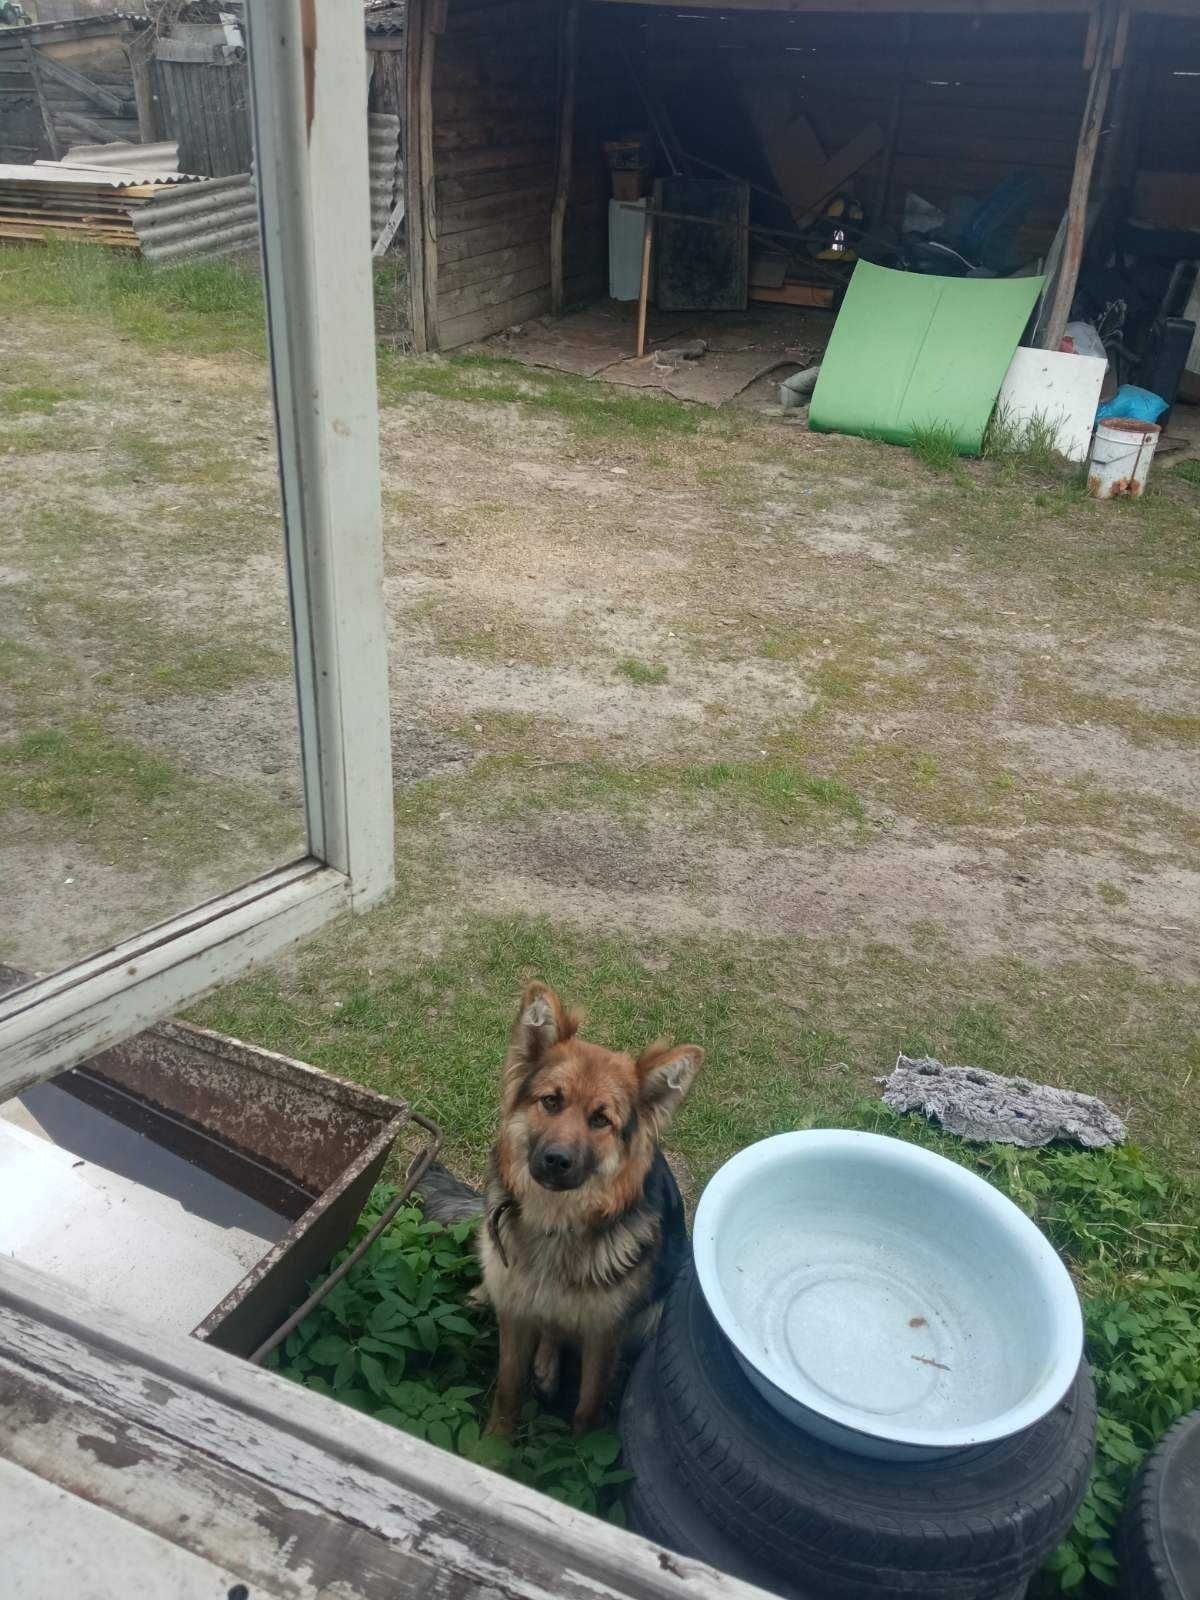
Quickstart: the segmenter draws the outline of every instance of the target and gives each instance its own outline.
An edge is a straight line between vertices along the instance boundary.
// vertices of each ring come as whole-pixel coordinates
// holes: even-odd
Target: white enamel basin
[[[820,1130],[782,1134],[744,1149],[719,1170],[700,1197],[693,1240],[698,1280],[708,1305],[754,1386],[788,1419],[841,1448],[883,1458],[927,1458],[1000,1440],[1033,1425],[1063,1398],[1075,1378],[1082,1354],[1083,1328],[1078,1298],[1066,1269],[1040,1230],[994,1187],[955,1163],[906,1142],[868,1133]]]

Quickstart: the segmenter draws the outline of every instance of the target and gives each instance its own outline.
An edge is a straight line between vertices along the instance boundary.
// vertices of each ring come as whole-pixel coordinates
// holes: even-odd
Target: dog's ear
[[[551,1047],[573,1035],[578,1025],[578,1018],[565,1010],[556,993],[540,981],[527,986],[522,997],[519,1011],[511,1032],[508,1065],[526,1070],[537,1065]]]
[[[700,1047],[688,1044],[672,1047],[660,1043],[650,1046],[638,1059],[636,1065],[639,1083],[639,1110],[648,1123],[655,1139],[661,1138],[678,1108],[687,1095],[704,1059],[704,1052]]]

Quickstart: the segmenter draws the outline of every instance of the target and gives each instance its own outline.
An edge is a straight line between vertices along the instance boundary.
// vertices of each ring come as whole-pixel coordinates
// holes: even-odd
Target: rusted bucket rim
[[[1161,433],[1161,425],[1157,423],[1142,421],[1130,418],[1109,418],[1100,420],[1098,426],[1116,431],[1144,436],[1149,435],[1157,435]]]

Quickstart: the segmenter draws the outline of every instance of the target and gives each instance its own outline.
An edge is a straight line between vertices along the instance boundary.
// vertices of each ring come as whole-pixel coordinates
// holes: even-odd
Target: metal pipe
[[[416,1185],[425,1174],[442,1147],[444,1136],[439,1126],[416,1112],[410,1112],[410,1120],[430,1133],[430,1142],[411,1163],[403,1185],[378,1221],[350,1254],[302,1304],[247,1359],[257,1365],[293,1331],[362,1258],[385,1230],[411,1195]]]

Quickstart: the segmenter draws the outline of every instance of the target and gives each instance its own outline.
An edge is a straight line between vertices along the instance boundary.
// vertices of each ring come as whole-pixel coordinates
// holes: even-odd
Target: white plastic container
[[[886,1459],[931,1459],[1008,1437],[1033,1425],[1061,1401],[1076,1377],[1084,1333],[1078,1299],[1066,1268],[1040,1230],[996,1188],[955,1163],[904,1141],[853,1131],[803,1131],[772,1137],[741,1151],[712,1178],[697,1208],[693,1240],[697,1277],[706,1301],[751,1382],[786,1419],[842,1449]]]
[[[1088,465],[1088,493],[1097,498],[1136,497],[1142,495],[1161,430],[1159,424],[1124,418],[1110,418],[1097,423]]]

